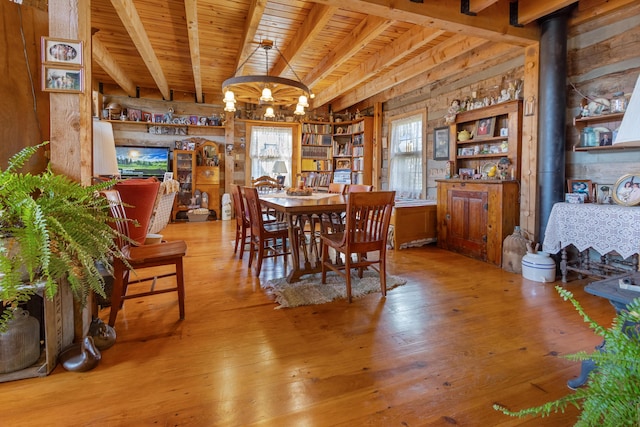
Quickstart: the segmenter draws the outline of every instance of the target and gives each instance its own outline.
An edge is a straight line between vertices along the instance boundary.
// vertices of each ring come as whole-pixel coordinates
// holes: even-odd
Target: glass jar
[[[589,127],[585,127],[582,131],[580,138],[580,146],[585,147],[589,147],[598,146],[599,142],[597,141],[596,134],[593,128]]]
[[[613,94],[613,96],[610,102],[610,113],[623,113],[626,111],[627,101],[626,97],[624,96],[624,92],[620,91]]]

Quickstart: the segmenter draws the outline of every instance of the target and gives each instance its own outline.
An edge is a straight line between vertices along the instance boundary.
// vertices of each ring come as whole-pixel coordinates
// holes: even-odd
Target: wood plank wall
[[[608,99],[615,91],[623,91],[627,94],[631,94],[640,70],[640,4],[635,3],[626,7],[621,11],[607,15],[586,23],[570,26],[568,45],[568,86],[567,130],[566,134],[567,150],[566,179],[588,179],[600,184],[613,184],[622,174],[637,173],[640,169],[640,151],[617,151],[601,153],[573,152],[571,148],[579,142],[579,135],[573,126],[573,118],[579,115],[581,102],[583,98],[580,93],[593,98],[603,97]]]
[[[3,77],[0,81],[0,115],[0,168],[4,169],[9,158],[25,146],[32,146],[49,139],[49,94],[41,91],[40,48],[40,38],[48,33],[48,16],[46,12],[33,7],[24,7],[12,2],[2,1],[0,5],[0,33],[3,37],[5,46],[13,47],[6,49],[0,57],[0,72]],[[43,149],[25,166],[25,170],[36,173],[46,168],[47,160]]]

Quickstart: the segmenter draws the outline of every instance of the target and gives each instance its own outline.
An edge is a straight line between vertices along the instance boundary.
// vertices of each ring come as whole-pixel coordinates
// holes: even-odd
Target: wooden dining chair
[[[386,251],[387,235],[396,191],[382,191],[378,192],[358,192],[350,194],[347,204],[345,231],[334,233],[326,233],[321,235],[322,245],[322,284],[326,283],[327,268],[344,276],[346,280],[347,298],[351,303],[351,269],[358,269],[358,276],[362,278],[364,269],[377,264],[380,277],[381,295],[386,296]],[[338,253],[344,254],[344,264],[335,264],[329,260],[329,248],[333,248]],[[378,252],[378,258],[368,258],[368,254],[372,252]]]
[[[242,259],[244,254],[245,246],[249,242],[251,225],[250,223],[248,210],[246,208],[243,194],[240,186],[235,186],[232,192],[234,205],[234,210],[236,222],[234,254],[236,254],[239,246],[240,248],[239,258]]]
[[[114,326],[118,312],[123,304],[124,300],[171,292],[177,292],[178,296],[179,313],[180,319],[184,319],[185,315],[184,302],[185,297],[184,286],[183,261],[187,248],[185,241],[179,240],[146,245],[135,245],[123,238],[117,242],[129,265],[117,258],[113,260],[113,273],[114,277],[110,308],[109,325]],[[129,221],[126,221],[126,215],[119,192],[115,190],[104,190],[101,194],[110,201],[111,214],[114,218],[125,219],[124,221],[116,221],[113,226],[124,236],[129,237]],[[130,273],[135,271],[136,275],[142,269],[167,265],[173,265],[175,268],[174,272],[134,280],[130,282]],[[152,285],[149,291],[127,294],[128,285],[152,280]],[[176,287],[155,289],[157,279],[176,276]]]
[[[346,184],[339,183],[335,183],[331,182],[333,183],[329,183],[328,189],[328,193],[343,194],[343,196],[346,192],[347,186]]]
[[[252,265],[254,254],[256,255],[255,276],[259,276],[264,258],[283,256],[286,263],[286,258],[290,253],[290,249],[287,248],[288,232],[288,224],[284,222],[269,222],[267,224],[264,220],[257,189],[253,187],[244,187],[242,190],[246,200],[249,216],[251,230],[250,243],[249,269]],[[294,242],[288,242],[290,246]]]
[[[284,187],[278,181],[277,179],[265,175],[251,180],[251,186],[257,189],[258,193],[264,193],[275,192],[280,190]]]
[[[369,192],[373,191],[373,186],[371,185],[355,184],[351,184],[348,186],[347,193],[365,192]]]

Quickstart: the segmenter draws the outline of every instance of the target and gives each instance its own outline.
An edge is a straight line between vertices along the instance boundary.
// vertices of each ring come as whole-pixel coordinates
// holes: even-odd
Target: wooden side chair
[[[124,239],[117,242],[129,265],[116,258],[113,263],[114,276],[113,289],[111,297],[110,314],[108,324],[113,327],[119,310],[126,299],[138,298],[168,292],[177,292],[178,296],[179,313],[180,319],[184,319],[185,315],[184,302],[185,295],[184,288],[183,261],[187,247],[185,241],[181,240],[139,246],[133,245]],[[167,265],[175,265],[175,272],[129,281],[131,270],[137,272],[142,269]],[[126,214],[118,190],[106,190],[101,193],[111,202],[111,213],[114,218],[126,219]],[[149,291],[132,294],[127,294],[128,284],[138,283],[152,281],[152,285]],[[176,287],[155,289],[157,279],[176,275]],[[117,221],[114,225],[121,234],[129,237],[129,221]]]
[[[287,249],[288,231],[288,224],[284,222],[270,222],[266,223],[264,220],[257,189],[253,187],[244,187],[242,190],[246,199],[250,222],[251,231],[250,242],[249,269],[251,267],[255,253],[257,257],[255,268],[255,276],[259,276],[264,258],[283,256],[286,261],[286,256],[290,254],[290,250]]]
[[[234,205],[234,210],[236,222],[235,242],[234,249],[234,254],[237,253],[238,247],[240,247],[239,259],[242,259],[246,243],[250,237],[250,230],[251,226],[248,211],[245,206],[244,196],[243,195],[240,186],[235,186],[232,192]]]
[[[251,186],[257,189],[258,192],[261,193],[275,192],[281,190],[283,187],[278,181],[277,179],[265,175],[251,180]]]
[[[347,206],[345,230],[337,233],[322,234],[322,283],[326,283],[326,273],[328,269],[338,272],[346,278],[347,299],[351,302],[351,269],[358,268],[358,274],[361,279],[364,269],[377,264],[380,277],[381,295],[386,296],[386,251],[387,235],[396,191],[382,191],[380,192],[358,192],[350,194]],[[344,254],[344,264],[334,264],[329,259],[329,250],[330,246],[338,253]],[[375,259],[367,258],[369,252],[378,252],[379,256]],[[355,262],[351,255],[356,255]]]
[[[369,192],[373,191],[373,187],[372,185],[354,184],[350,184],[348,187],[347,193],[365,192]]]
[[[342,194],[343,196],[346,192],[347,186],[346,184],[338,183],[333,183],[333,182],[329,184],[328,189],[328,193]]]

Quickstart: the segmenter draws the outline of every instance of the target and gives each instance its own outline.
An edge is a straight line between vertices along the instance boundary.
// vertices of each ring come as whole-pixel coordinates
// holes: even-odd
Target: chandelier
[[[300,79],[282,53],[271,40],[262,40],[258,46],[238,68],[232,77],[225,80],[222,85],[222,91],[224,95],[225,111],[232,112],[236,111],[235,105],[237,101],[254,104],[266,105],[264,116],[268,118],[275,117],[273,105],[296,105],[294,115],[305,115],[305,108],[309,108],[308,99],[314,97],[310,90]],[[257,75],[235,76],[260,48],[264,51],[266,58],[266,75]],[[278,52],[297,80],[269,75],[269,51],[273,48]]]

